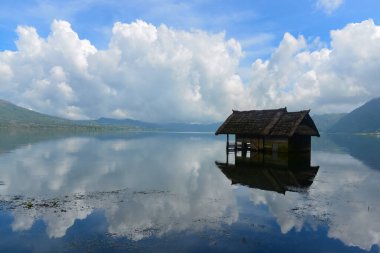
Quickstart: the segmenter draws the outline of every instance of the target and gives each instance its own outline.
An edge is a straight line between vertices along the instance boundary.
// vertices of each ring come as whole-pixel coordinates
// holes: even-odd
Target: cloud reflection
[[[42,220],[46,225],[46,232],[50,238],[62,238],[77,220],[87,219],[96,210],[101,210],[107,222],[107,232],[116,237],[124,237],[136,241],[153,236],[158,237],[180,232],[198,232],[208,228],[221,229],[223,225],[245,224],[240,212],[246,207],[240,197],[248,192],[251,201],[246,211],[254,214],[257,205],[266,205],[279,226],[282,234],[286,234],[291,231],[316,230],[326,226],[328,230],[327,236],[342,241],[345,245],[354,246],[367,250],[376,245],[380,247],[380,220],[378,215],[380,208],[378,197],[380,171],[369,168],[366,163],[338,150],[313,152],[311,164],[320,166],[312,184],[300,192],[286,191],[284,195],[271,191],[241,187],[231,187],[231,182],[214,164],[214,160],[225,161],[225,142],[204,136],[199,138],[189,135],[141,135],[135,138],[119,137],[95,138],[73,137],[59,140],[34,143],[0,155],[0,178],[5,184],[0,186],[1,200],[8,205],[7,211],[13,214],[12,231],[30,231],[37,220]],[[258,224],[266,222],[264,217],[257,215],[248,222]]]
[[[102,209],[108,222],[108,232],[116,236],[125,236],[133,240],[139,240],[152,235],[159,236],[172,231],[195,231],[208,227],[216,228],[224,224],[230,224],[238,219],[235,199],[226,178],[215,170],[214,163],[208,158],[223,154],[223,145],[204,139],[185,137],[163,137],[151,135],[143,138],[129,139],[116,138],[112,139],[103,139],[74,137],[51,142],[32,144],[0,157],[1,164],[5,164],[0,169],[2,179],[5,183],[0,189],[1,197],[15,207],[10,209],[14,217],[12,228],[16,232],[30,229],[36,220],[41,219],[46,223],[48,237],[55,238],[64,236],[68,228],[72,227],[76,220],[84,219],[96,209]]]
[[[347,154],[318,151],[313,153],[314,162],[320,165],[320,169],[312,185],[307,192],[300,194],[289,192],[284,195],[277,194],[272,192],[257,190],[252,190],[250,198],[253,203],[267,205],[270,211],[274,216],[280,226],[282,233],[287,233],[293,229],[299,232],[302,228],[309,227],[316,230],[318,226],[324,224],[328,226],[328,237],[338,239],[348,246],[356,246],[369,251],[373,245],[380,246],[380,219],[378,214],[380,209],[380,204],[378,196],[378,183],[380,179],[380,175],[379,171],[370,169],[361,162]]]

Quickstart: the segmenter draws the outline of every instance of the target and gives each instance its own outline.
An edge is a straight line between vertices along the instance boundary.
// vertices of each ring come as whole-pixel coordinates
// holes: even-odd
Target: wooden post
[[[237,135],[235,135],[235,148],[234,146],[235,150],[235,155],[237,152]]]
[[[265,137],[263,137],[263,152],[265,152]]]
[[[229,134],[227,134],[226,143],[226,152],[228,156],[229,148]]]

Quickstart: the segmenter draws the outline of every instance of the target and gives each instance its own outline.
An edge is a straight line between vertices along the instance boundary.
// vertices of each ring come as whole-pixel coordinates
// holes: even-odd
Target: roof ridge
[[[274,109],[270,109],[254,110],[247,110],[241,111],[232,109],[233,113],[240,113],[255,112],[261,112],[266,111],[264,112],[275,111],[283,111],[287,112],[287,108],[285,107],[281,107],[283,108]]]
[[[301,111],[297,112],[300,113],[304,114],[302,116],[302,117],[299,118],[294,125],[293,128],[290,133],[289,136],[293,136],[295,131],[302,121],[310,111],[310,109]]]
[[[288,113],[302,113],[306,112],[309,113],[310,111],[310,109],[306,109],[308,110],[295,111],[287,112]]]
[[[264,132],[267,132],[267,135],[271,135],[270,134],[274,128],[278,123],[284,114],[289,113],[286,111],[285,111],[281,111],[277,112],[275,116],[274,116],[272,120],[265,128]],[[286,110],[286,106],[285,109]]]
[[[303,116],[298,118],[291,130],[289,134],[288,132],[288,136],[290,137],[294,135],[294,133],[299,125],[305,117],[310,111],[310,109],[306,110],[296,111],[291,112],[285,111],[287,112],[282,113],[276,122],[271,128],[269,133],[268,134],[268,135],[272,134],[273,131],[278,124],[285,115],[294,114],[298,114],[302,113],[303,115]]]

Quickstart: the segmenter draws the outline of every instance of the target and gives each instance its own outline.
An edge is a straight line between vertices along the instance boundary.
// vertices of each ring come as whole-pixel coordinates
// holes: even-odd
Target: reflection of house
[[[319,136],[319,133],[312,119],[309,115],[309,110],[296,112],[287,112],[286,108],[279,108],[281,109],[267,110],[234,111],[219,128],[215,134],[227,134],[227,150],[242,150],[289,152],[310,151],[311,143],[311,136]],[[228,144],[229,134],[235,134],[235,143],[232,145]]]
[[[286,191],[299,191],[308,188],[312,183],[318,171],[319,166],[310,166],[310,153],[306,152],[300,154],[288,154],[284,153],[278,154],[255,153],[252,157],[239,157],[235,156],[235,164],[215,162],[218,167],[233,184],[239,184],[254,188],[281,193],[285,194]]]

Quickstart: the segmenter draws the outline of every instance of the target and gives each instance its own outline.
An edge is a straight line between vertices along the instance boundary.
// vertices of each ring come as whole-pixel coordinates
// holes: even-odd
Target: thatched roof
[[[290,137],[294,135],[320,136],[317,128],[309,115],[310,110],[306,110],[297,112],[287,112],[286,108],[279,108],[281,109],[265,110],[237,111],[233,110],[233,112],[218,129],[215,134],[244,134],[252,136],[267,136]]]

